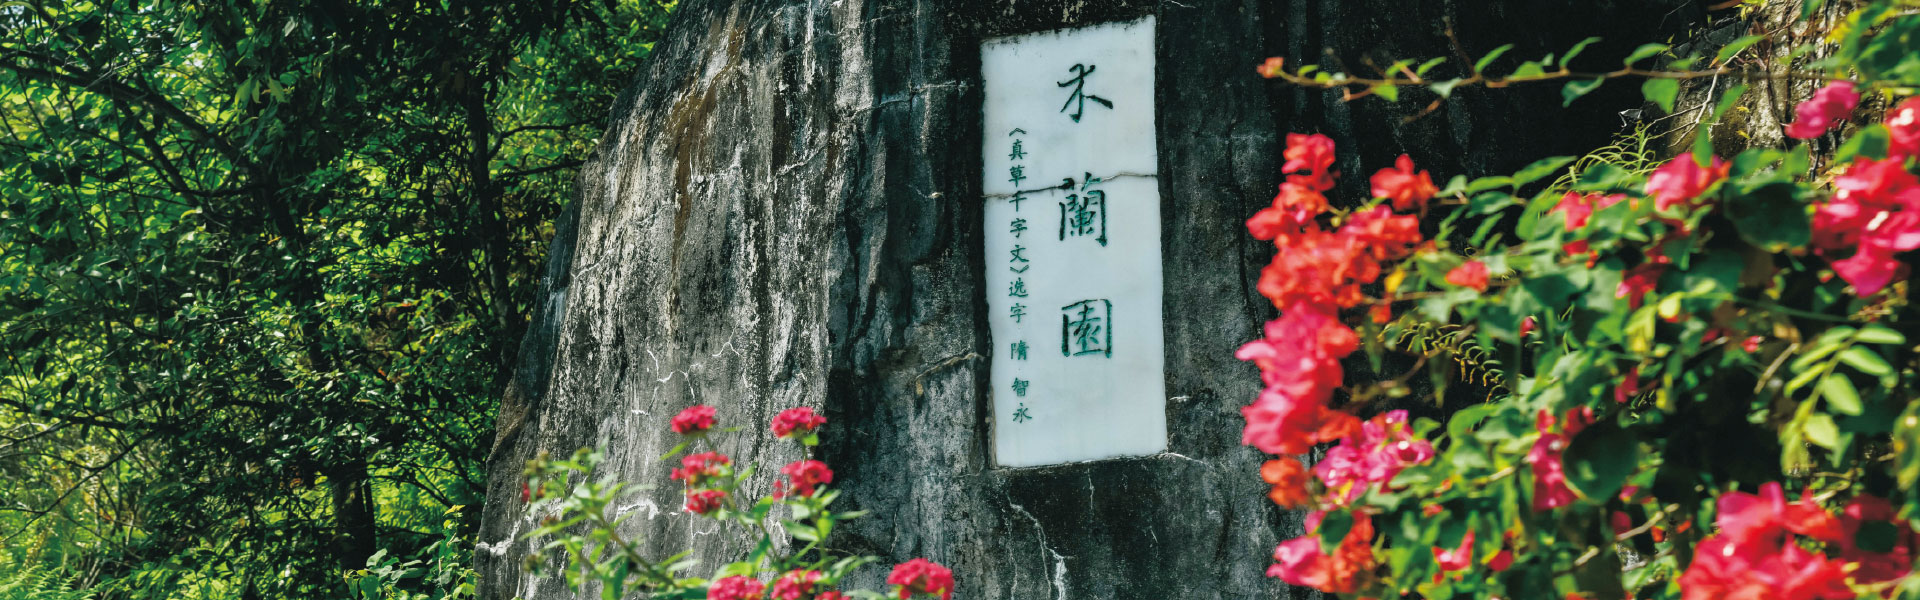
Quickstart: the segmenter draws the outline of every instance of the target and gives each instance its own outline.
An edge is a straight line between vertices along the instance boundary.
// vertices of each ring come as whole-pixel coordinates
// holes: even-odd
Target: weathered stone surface
[[[1497,91],[1463,89],[1417,120],[1434,96],[1410,90],[1399,104],[1340,101],[1336,94],[1281,87],[1253,77],[1252,66],[1268,55],[1289,55],[1291,64],[1326,61],[1322,47],[1340,48],[1349,68],[1452,53],[1439,23],[1451,17],[1466,51],[1478,54],[1512,41],[1516,57],[1537,58],[1595,34],[1611,38],[1586,54],[1610,62],[1663,28],[1679,29],[1698,11],[1683,1],[1114,0],[686,0],[642,78],[619,106],[554,244],[541,303],[500,416],[479,553],[485,599],[570,597],[558,580],[532,580],[519,567],[530,522],[519,502],[518,473],[533,454],[603,444],[623,479],[658,486],[632,505],[630,527],[657,556],[692,545],[709,569],[738,555],[742,544],[683,513],[660,456],[675,443],[665,420],[695,402],[715,405],[723,422],[748,427],[726,450],[738,459],[778,467],[799,454],[759,432],[778,409],[817,406],[831,419],[823,448],[846,504],[876,512],[835,533],[838,547],[899,560],[923,555],[955,569],[961,598],[1237,598],[1300,595],[1261,575],[1276,542],[1298,532],[1298,518],[1268,504],[1255,472],[1263,456],[1238,444],[1238,409],[1257,393],[1257,375],[1231,355],[1273,312],[1252,286],[1271,249],[1245,236],[1240,223],[1272,198],[1284,131],[1328,132],[1341,144],[1342,198],[1364,196],[1365,176],[1405,151],[1439,176],[1509,172],[1536,158],[1603,145],[1621,124],[1616,112],[1640,105],[1635,85],[1611,86],[1562,111],[1558,85]],[[1031,469],[994,469],[989,460],[981,255],[978,43],[990,37],[1136,17],[1156,14],[1170,450],[1158,456]],[[874,567],[862,583],[878,588],[884,568]],[[764,475],[748,491],[769,491]]]

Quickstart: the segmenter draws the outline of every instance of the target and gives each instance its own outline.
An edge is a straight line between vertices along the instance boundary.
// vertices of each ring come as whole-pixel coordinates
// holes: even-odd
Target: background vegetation
[[[634,78],[673,3],[663,0],[201,2],[30,0],[0,3],[0,501],[0,598],[274,598],[462,595],[465,537],[476,525],[485,458],[505,369],[518,344],[554,217],[620,89]]]

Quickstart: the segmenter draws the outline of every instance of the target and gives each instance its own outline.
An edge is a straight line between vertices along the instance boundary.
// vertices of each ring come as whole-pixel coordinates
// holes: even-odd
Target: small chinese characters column
[[[1154,20],[1148,19],[997,39],[982,45],[982,71],[985,82],[985,285],[994,347],[991,370],[995,461],[1002,467],[1034,466],[1158,453],[1166,449],[1160,214],[1154,110]]]

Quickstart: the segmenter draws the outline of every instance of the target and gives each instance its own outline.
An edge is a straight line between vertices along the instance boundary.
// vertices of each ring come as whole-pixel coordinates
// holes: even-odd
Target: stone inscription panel
[[[1148,19],[987,40],[981,48],[984,85],[984,189],[986,291],[993,345],[991,371],[995,462],[1002,467],[1026,467],[1159,453],[1166,449],[1161,233],[1154,95],[1154,19]]]

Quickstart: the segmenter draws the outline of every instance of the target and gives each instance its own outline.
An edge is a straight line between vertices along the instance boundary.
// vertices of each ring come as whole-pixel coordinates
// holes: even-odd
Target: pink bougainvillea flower
[[[1269,57],[1259,65],[1256,66],[1256,71],[1264,78],[1273,78],[1278,76],[1283,73],[1284,57]]]
[[[1496,572],[1502,572],[1511,567],[1514,561],[1514,556],[1512,550],[1503,547],[1501,550],[1489,558],[1487,565],[1490,570]]]
[[[1645,187],[1646,194],[1654,197],[1656,209],[1664,211],[1679,205],[1694,205],[1699,197],[1728,175],[1731,166],[1724,160],[1716,156],[1712,158],[1710,166],[1701,167],[1691,155],[1682,155],[1671,160],[1654,171]]]
[[[1759,600],[1851,600],[1857,596],[1845,585],[1845,564],[1807,551],[1794,544],[1776,545],[1744,546],[1723,535],[1716,535],[1700,543],[1694,554],[1694,560],[1679,580],[1684,600],[1713,600],[1726,599]]]
[[[1813,97],[1797,105],[1795,122],[1786,127],[1786,136],[1797,139],[1811,139],[1823,134],[1834,125],[1848,116],[1858,104],[1860,97],[1852,81],[1831,81],[1815,93]]]
[[[1566,231],[1570,233],[1578,232],[1588,225],[1594,212],[1626,200],[1626,196],[1622,194],[1603,195],[1597,193],[1581,194],[1569,191],[1549,212],[1557,211],[1563,213]],[[1567,254],[1575,256],[1588,253],[1590,249],[1589,242],[1583,238],[1563,243],[1563,249]]]
[[[1896,279],[1904,279],[1908,271],[1906,264],[1895,257],[1892,252],[1863,246],[1851,257],[1831,263],[1836,273],[1853,287],[1858,296],[1870,296],[1880,291]]]
[[[1376,206],[1370,209],[1353,212],[1338,233],[1350,238],[1375,260],[1389,260],[1401,258],[1410,254],[1411,247],[1422,240],[1417,215],[1396,215],[1385,206]]]
[[[778,600],[803,600],[814,597],[813,593],[816,582],[824,575],[819,571],[813,570],[800,570],[796,569],[785,572],[775,580],[770,588],[771,599]]]
[[[714,489],[689,490],[686,494],[685,509],[689,512],[702,515],[707,515],[720,508],[727,495],[725,491]]]
[[[776,415],[771,424],[771,429],[777,438],[786,438],[807,435],[826,422],[824,417],[816,415],[811,407],[797,407],[787,409]]]
[[[894,595],[903,600],[908,599],[915,595],[937,596],[943,600],[950,600],[953,592],[954,582],[953,575],[948,568],[921,558],[917,558],[895,566],[887,579],[887,583],[894,586]]]
[[[714,451],[685,456],[682,460],[682,468],[670,470],[670,479],[684,481],[689,488],[697,487],[709,478],[728,476],[731,472],[731,459],[725,455]]]
[[[1442,572],[1461,571],[1470,568],[1472,564],[1472,547],[1474,539],[1474,533],[1472,529],[1468,529],[1457,548],[1445,549],[1436,546],[1432,548],[1436,563]],[[1436,579],[1440,575],[1436,573]]]
[[[1396,210],[1411,210],[1420,208],[1438,192],[1438,188],[1434,185],[1428,172],[1424,171],[1417,172],[1410,157],[1403,154],[1396,160],[1395,167],[1380,170],[1371,177],[1372,194],[1376,197],[1389,199]]]
[[[1296,459],[1290,456],[1267,461],[1260,469],[1261,479],[1271,486],[1269,497],[1275,504],[1285,508],[1297,508],[1311,503],[1311,494],[1308,488],[1307,468]]]
[[[1476,260],[1470,260],[1448,272],[1444,280],[1450,284],[1472,289],[1483,293],[1487,288],[1489,283],[1488,268],[1483,262]]]
[[[1348,423],[1355,420],[1353,416],[1318,403],[1304,401],[1269,390],[1254,403],[1241,409],[1246,425],[1243,431],[1243,443],[1271,454],[1300,454],[1308,452],[1314,445],[1339,438],[1339,433],[1349,428]]]
[[[1717,500],[1718,512],[1715,523],[1721,534],[1741,546],[1778,544],[1784,541],[1784,534],[1790,532],[1824,541],[1836,541],[1841,534],[1840,522],[1816,504],[1810,495],[1804,495],[1801,501],[1788,504],[1780,483],[1771,481],[1761,486],[1759,495],[1731,491]]]
[[[1519,330],[1519,337],[1524,338],[1528,336],[1531,332],[1535,330],[1537,326],[1537,322],[1535,318],[1531,316],[1527,316],[1522,320]]]
[[[1814,247],[1828,258],[1853,250],[1851,257],[1831,262],[1835,272],[1853,286],[1857,294],[1863,296],[1874,294],[1893,281],[1906,277],[1907,268],[1904,262],[1897,259],[1896,254],[1920,248],[1920,179],[1905,169],[1904,159],[1868,160],[1859,158],[1834,179],[1835,197],[1816,208],[1812,224]]]
[[[1266,576],[1279,578],[1290,584],[1311,587],[1328,593],[1349,594],[1358,589],[1375,566],[1371,543],[1374,532],[1368,515],[1356,515],[1347,535],[1329,556],[1321,552],[1319,537],[1315,532],[1319,519],[1317,514],[1309,516],[1308,535],[1282,542],[1276,549],[1274,555],[1275,563],[1268,568]]]
[[[1631,268],[1623,274],[1622,280],[1618,285],[1616,291],[1616,297],[1628,299],[1631,307],[1638,308],[1642,303],[1646,295],[1654,291],[1660,278],[1665,272],[1668,265],[1661,263],[1648,262]]]
[[[1256,213],[1246,224],[1250,233],[1258,240],[1274,240],[1298,234],[1308,227],[1315,227],[1314,218],[1327,211],[1329,207],[1327,200],[1321,193],[1307,186],[1291,183],[1283,183],[1271,206]]]
[[[1369,490],[1386,485],[1406,467],[1424,462],[1434,457],[1434,450],[1430,442],[1415,436],[1407,425],[1408,414],[1404,409],[1381,414],[1362,423],[1358,430],[1340,439],[1340,443],[1327,451],[1326,455],[1314,468],[1315,475],[1332,491],[1337,502],[1346,503],[1358,499]]]
[[[1898,517],[1895,507],[1885,499],[1870,495],[1862,495],[1854,498],[1845,506],[1840,517],[1841,532],[1838,544],[1842,560],[1859,565],[1850,575],[1856,582],[1866,584],[1890,581],[1904,577],[1912,570],[1915,551],[1920,548],[1920,534]],[[1883,523],[1897,531],[1893,547],[1886,552],[1868,551],[1857,547],[1857,535],[1862,526],[1871,522]]]
[[[1620,384],[1615,387],[1614,398],[1617,403],[1624,404],[1640,391],[1640,380],[1637,366],[1630,368],[1623,378]]]
[[[1890,137],[1889,152],[1890,158],[1904,159],[1909,157],[1920,156],[1920,97],[1912,97],[1901,102],[1888,113],[1885,122]]]
[[[1289,133],[1286,138],[1287,146],[1283,152],[1284,163],[1281,170],[1288,174],[1286,181],[1321,192],[1327,191],[1333,187],[1333,175],[1330,169],[1335,159],[1335,147],[1332,139],[1320,134],[1299,134]]]
[[[711,600],[764,600],[765,585],[752,577],[742,576],[730,576],[715,581],[709,588],[707,598]]]
[[[775,482],[775,497],[785,497],[789,495],[811,497],[816,493],[818,487],[832,482],[833,473],[823,462],[815,460],[800,460],[782,467],[781,473],[789,479],[785,482]]]
[[[675,433],[684,434],[703,432],[712,428],[715,424],[715,409],[709,406],[697,405],[685,409],[672,418],[670,427]]]
[[[815,596],[814,600],[849,600],[849,597],[838,591],[824,591]]]
[[[1536,429],[1540,434],[1526,458],[1534,477],[1532,508],[1536,511],[1544,511],[1570,504],[1578,498],[1566,482],[1562,456],[1569,440],[1587,425],[1593,422],[1591,408],[1569,410],[1563,419],[1557,419],[1544,409],[1537,412]],[[1555,432],[1556,424],[1562,422],[1559,428],[1559,434]]]

